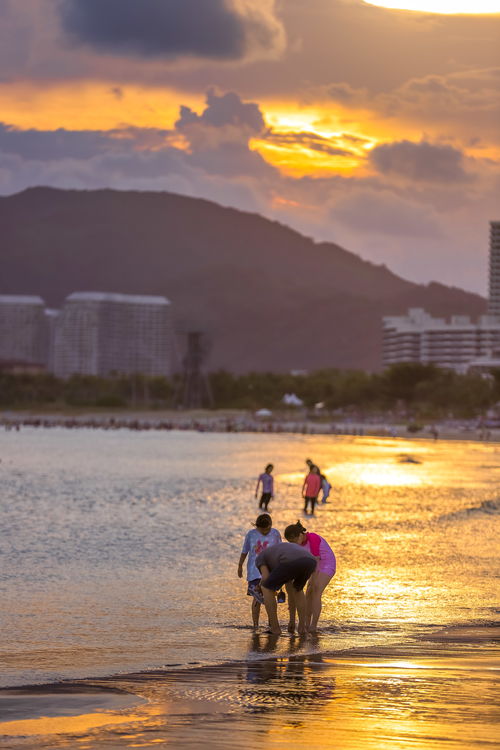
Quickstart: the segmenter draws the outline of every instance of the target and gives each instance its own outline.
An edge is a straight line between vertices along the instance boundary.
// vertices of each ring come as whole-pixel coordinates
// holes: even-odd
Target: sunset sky
[[[418,281],[436,280],[487,294],[488,221],[500,217],[500,0],[408,0],[365,3],[357,0],[0,0],[0,194],[11,194],[34,184],[69,188],[112,188],[173,191],[264,214],[315,238],[331,240],[375,263],[384,263],[402,276]]]

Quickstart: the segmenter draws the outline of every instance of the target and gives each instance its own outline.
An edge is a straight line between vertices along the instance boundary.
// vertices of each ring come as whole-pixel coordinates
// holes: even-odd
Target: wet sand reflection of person
[[[239,690],[239,696],[248,707],[261,712],[281,709],[287,711],[301,709],[321,708],[334,697],[335,680],[319,654],[309,655],[290,654],[286,657],[257,660],[249,660],[247,664],[246,681],[253,686]],[[252,648],[250,653],[255,653],[254,640],[262,637],[256,634],[252,639]],[[303,639],[292,639],[298,642],[293,648],[300,648],[303,644]]]

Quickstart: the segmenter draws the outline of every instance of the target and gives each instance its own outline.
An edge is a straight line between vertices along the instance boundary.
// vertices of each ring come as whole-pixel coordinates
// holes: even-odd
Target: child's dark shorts
[[[247,582],[247,595],[250,596],[254,596],[254,590],[259,587],[261,582],[261,578],[257,578]]]
[[[273,569],[268,577],[263,583],[265,588],[277,591],[286,583],[292,581],[295,590],[301,591],[316,568],[317,561],[309,557],[304,557],[293,561],[281,563]]]

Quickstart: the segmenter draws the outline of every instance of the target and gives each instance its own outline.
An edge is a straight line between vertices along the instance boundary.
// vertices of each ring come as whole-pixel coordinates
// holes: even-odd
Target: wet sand
[[[9,703],[11,713],[0,717],[0,747],[5,748],[109,748],[115,750],[139,747],[205,748],[210,750],[240,748],[348,749],[417,748],[435,750],[460,748],[470,750],[498,747],[499,702],[497,688],[500,665],[499,628],[482,626],[432,631],[425,639],[391,647],[352,650],[341,653],[318,653],[305,656],[272,657],[274,636],[254,635],[262,651],[268,648],[269,658],[191,669],[161,670],[0,692],[0,711]]]

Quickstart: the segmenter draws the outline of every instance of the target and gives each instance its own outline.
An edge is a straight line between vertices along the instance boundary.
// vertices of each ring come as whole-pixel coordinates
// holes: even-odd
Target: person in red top
[[[310,472],[306,475],[302,490],[302,495],[305,500],[304,511],[307,512],[309,504],[311,507],[311,515],[313,515],[319,492],[321,488],[321,478],[319,468],[313,464],[310,468]]]

